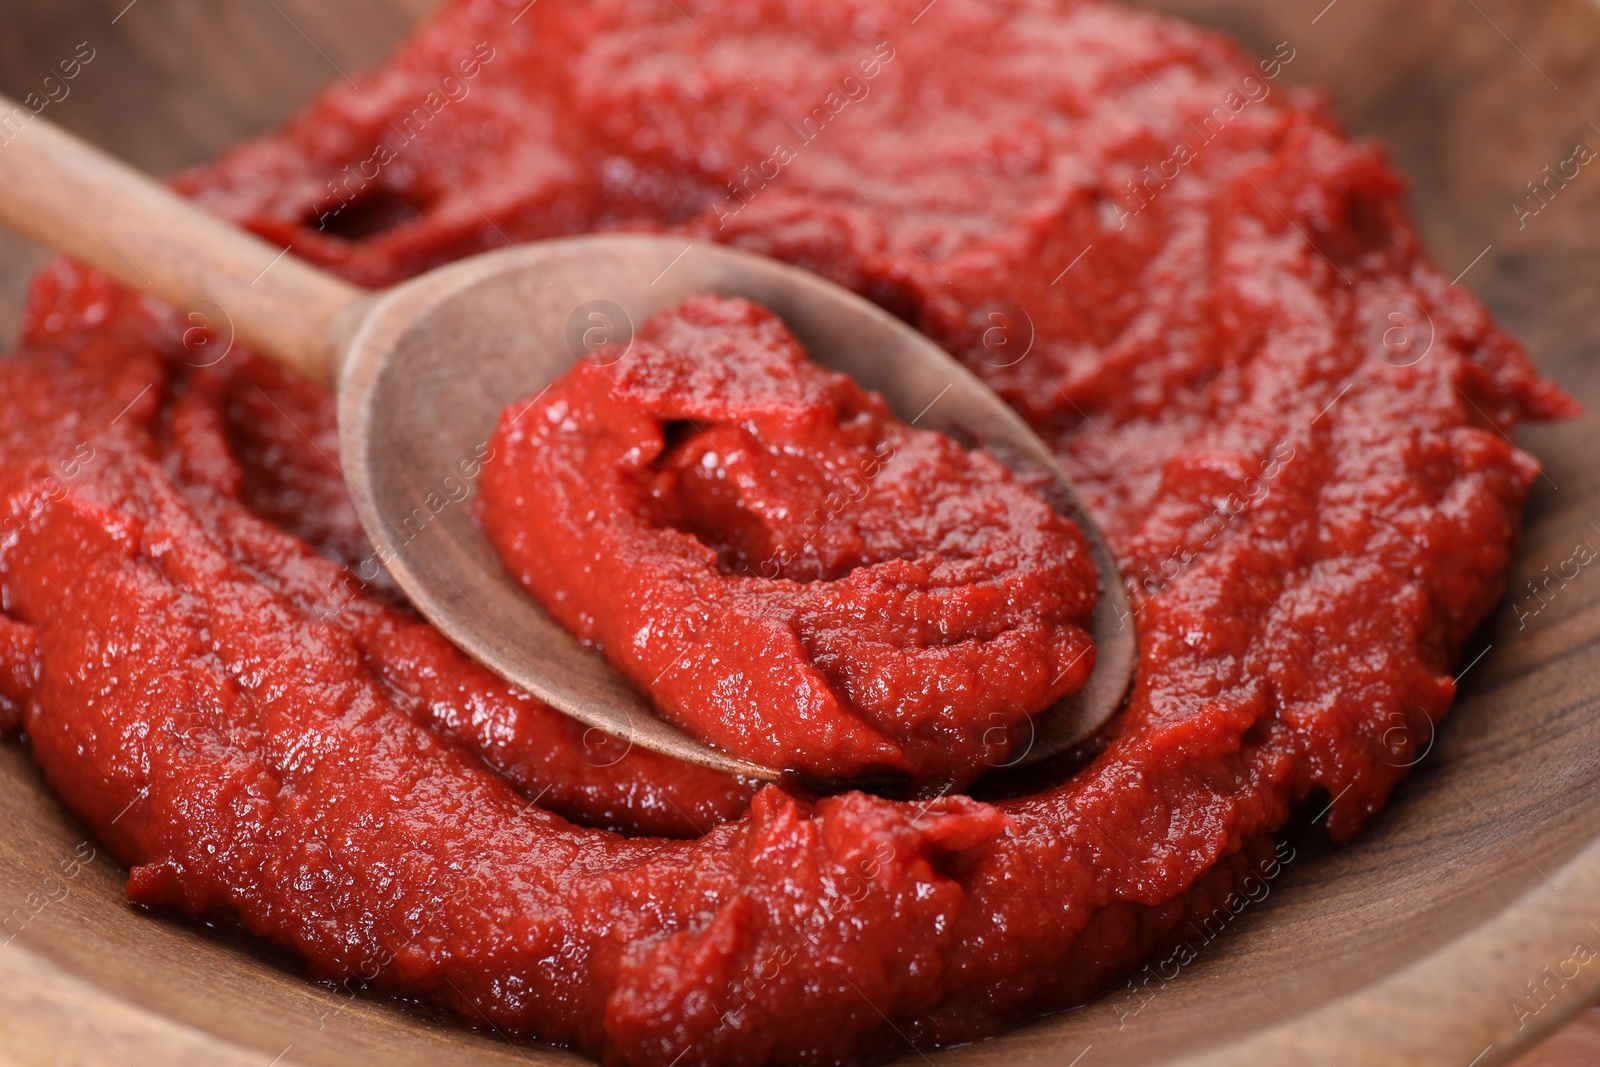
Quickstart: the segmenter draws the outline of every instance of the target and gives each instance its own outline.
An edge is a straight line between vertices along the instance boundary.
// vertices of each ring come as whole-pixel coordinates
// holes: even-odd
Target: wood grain
[[[601,299],[634,324],[704,292],[746,298],[776,313],[817,362],[850,376],[883,397],[895,415],[922,428],[978,440],[1016,471],[1049,479],[1049,501],[1083,531],[1103,588],[1090,625],[1097,658],[1088,683],[1041,712],[1011,763],[1023,766],[1062,753],[1096,733],[1120,709],[1134,672],[1138,642],[1115,558],[1089,512],[1045,445],[995,394],[928,340],[893,315],[812,273],[730,247],[659,235],[609,234],[554,240],[486,253],[439,268],[380,295],[349,349],[340,378],[338,408],[342,461],[354,504],[379,556],[415,607],[455,644],[497,674],[582,722],[625,742],[733,774],[777,781],[783,774],[783,752],[760,753],[768,767],[710,747],[661,717],[624,677],[537,606],[503,566],[468,507],[445,509],[423,524],[407,526],[416,506],[491,439],[507,406],[540,392],[579,358],[566,338],[572,310]],[[472,374],[459,370],[462,350],[472,352]]]
[[[541,392],[583,355],[565,340],[573,309],[602,298],[638,323],[703,292],[747,298],[778,314],[816,359],[881,395],[898,417],[930,430],[966,434],[1027,475],[1044,474],[1056,506],[1086,537],[1101,587],[1090,634],[1097,656],[1088,682],[1041,713],[1011,766],[1043,761],[1084,742],[1114,717],[1130,685],[1138,652],[1126,591],[1110,546],[1046,446],[1008,406],[930,340],[882,308],[808,271],[723,245],[648,235],[585,235],[488,253],[438,268],[392,289],[370,294],[230,225],[39,115],[49,99],[31,93],[24,104],[0,95],[0,224],[108,274],[124,286],[181,309],[198,300],[218,309],[200,321],[227,318],[228,332],[325,389],[337,387],[342,464],[367,537],[413,605],[453,642],[498,675],[565,713],[624,742],[727,773],[775,781],[785,773],[784,752],[764,752],[768,767],[716,749],[660,717],[632,684],[540,609],[499,562],[482,529],[465,505],[411,530],[405,525],[421,502],[492,438],[507,406]],[[461,352],[473,353],[472,374],[461,374]],[[62,71],[82,72],[77,57]]]
[[[42,114],[143,172],[163,177],[208,161],[242,139],[270,129],[291,115],[330,81],[348,77],[359,82],[363,72],[377,65],[410,26],[437,5],[438,0],[219,0],[28,0],[5,4],[0,32],[0,92],[17,99],[44,92],[44,81],[85,42],[95,56],[69,84],[65,98],[49,104]],[[47,259],[42,249],[0,231],[0,337],[13,338],[28,277]]]
[[[1516,1067],[1593,1067],[1600,1062],[1600,1008],[1589,1008],[1549,1040],[1516,1062]]]
[[[942,1064],[1243,1064],[1491,1066],[1508,1063],[1600,997],[1600,962],[1551,983],[1578,943],[1600,948],[1600,579],[1587,573],[1532,616],[1517,593],[1600,524],[1600,421],[1592,416],[1527,431],[1521,441],[1545,460],[1548,478],[1535,487],[1508,605],[1480,633],[1457,705],[1430,754],[1363,838],[1339,849],[1303,839],[1281,877],[1181,974],[1131,1011],[1125,991],[985,1043],[930,1056]],[[1418,223],[1442,269],[1479,293],[1545,369],[1594,410],[1600,403],[1600,332],[1592,308],[1600,283],[1600,171],[1588,170],[1521,229],[1511,203],[1580,139],[1599,145],[1600,9],[1586,0],[1336,0],[1162,0],[1161,6],[1231,30],[1260,52],[1289,39],[1297,52],[1286,79],[1327,85],[1353,131],[1382,139],[1411,179]],[[17,1062],[156,1063],[321,1064],[576,1063],[578,1058],[471,1033],[444,1019],[306,984],[294,963],[243,939],[133,913],[123,902],[120,871],[98,856],[0,952],[0,998],[18,1009],[0,1014],[0,1047]],[[137,164],[160,172],[198,161],[285,116],[323,82],[376,60],[420,5],[353,0],[330,4],[268,0],[142,0],[111,29],[120,0],[30,0],[9,4],[0,50],[0,88],[16,96],[61,52],[92,33],[104,50],[55,117]],[[21,906],[86,839],[49,798],[22,751],[0,748],[1,912]],[[0,243],[0,275],[13,308],[31,253]]]
[[[106,273],[126,287],[181,309],[196,301],[218,309],[241,340],[326,389],[332,382],[340,338],[336,324],[351,319],[366,299],[361,290],[300,260],[287,248],[279,248],[234,227],[169,191],[160,183],[57,126],[47,114],[50,96],[29,92],[26,103],[0,96],[0,224]],[[88,71],[75,56],[63,70]],[[57,77],[55,92],[71,83]]]

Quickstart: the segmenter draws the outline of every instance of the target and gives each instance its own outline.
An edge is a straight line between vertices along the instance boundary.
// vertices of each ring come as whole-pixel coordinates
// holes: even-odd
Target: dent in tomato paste
[[[671,719],[720,748],[768,766],[794,768],[815,780],[900,771],[922,781],[967,783],[1030,737],[1025,719],[1083,685],[1094,665],[1088,626],[1098,579],[1083,536],[993,458],[894,419],[881,397],[810,361],[780,319],[747,301],[703,296],[653,316],[627,347],[596,351],[537,395],[507,406],[482,483],[480,521],[507,565],[558,621],[598,648]]]

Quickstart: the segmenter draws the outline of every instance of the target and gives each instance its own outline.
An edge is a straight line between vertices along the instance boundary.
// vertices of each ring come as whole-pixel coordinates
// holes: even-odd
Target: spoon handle
[[[216,304],[231,321],[237,338],[326,388],[333,384],[338,332],[351,326],[364,292],[227,223],[173,193],[163,185],[66,132],[0,94],[0,224],[102,271],[131,289],[178,306],[200,298]]]

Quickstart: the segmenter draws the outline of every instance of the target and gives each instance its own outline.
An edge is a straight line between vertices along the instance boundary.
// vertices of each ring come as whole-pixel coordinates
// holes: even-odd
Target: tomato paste
[[[657,315],[627,344],[601,348],[536,396],[508,406],[482,484],[480,518],[507,565],[559,621],[602,650],[661,710],[700,737],[747,758],[823,780],[905,771],[921,782],[966,783],[1032,738],[1025,719],[1083,684],[1095,663],[1087,629],[1098,579],[1083,536],[993,459],[934,432],[908,427],[846,376],[814,365],[779,319],[750,303],[706,296]]]
[[[857,1062],[968,1040],[1087,998],[1218,910],[1267,861],[1295,810],[1325,811],[1328,833],[1348,839],[1380,808],[1449,707],[1462,644],[1499,598],[1536,463],[1508,439],[1518,422],[1573,410],[1475,301],[1422,255],[1383,152],[1345,138],[1321,96],[1286,84],[1291,41],[1260,63],[1214,33],[1098,0],[822,0],[816,3],[456,0],[430,19],[383,69],[333,87],[285,127],[178,181],[199,203],[364,284],[382,284],[504,242],[620,227],[722,240],[818,271],[901,315],[987,379],[1048,441],[1096,513],[1133,591],[1141,658],[1129,705],[1098,749],[1019,796],[1015,787],[900,802],[857,790],[826,797],[724,778],[598,739],[476,667],[407,610],[374,567],[342,489],[330,400],[240,350],[194,353],[166,310],[62,261],[34,283],[18,352],[0,367],[0,721],[23,732],[48,785],[128,869],[133,902],[188,915],[227,915],[305,960],[311,975],[449,1005],[468,1022],[634,1064]],[[691,533],[734,572],[752,528],[722,524],[708,485],[663,498],[660,524]],[[683,477],[696,445],[664,440],[655,475]],[[1417,328],[1402,352],[1385,345],[1395,313]],[[787,581],[832,573],[801,552]]]

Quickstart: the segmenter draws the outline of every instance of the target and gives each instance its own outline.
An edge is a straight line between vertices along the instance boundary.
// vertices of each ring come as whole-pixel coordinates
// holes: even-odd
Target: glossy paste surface
[[[599,649],[669,717],[718,747],[766,765],[795,769],[814,782],[902,771],[925,785],[967,784],[985,770],[1005,766],[1032,737],[1027,717],[1082,686],[1095,665],[1088,629],[1098,578],[1082,535],[992,457],[896,420],[879,397],[813,362],[776,316],[746,301],[701,297],[654,316],[630,342],[598,349],[545,389],[506,407],[483,479],[477,515],[507,566],[562,624]]]
[[[1239,879],[1274,862],[1274,838],[1296,807],[1330,797],[1328,831],[1346,839],[1379,809],[1449,707],[1461,645],[1499,596],[1534,465],[1507,438],[1517,421],[1571,412],[1473,298],[1427,263],[1403,214],[1400,183],[1377,149],[1348,142],[1319,97],[1286,85],[1291,46],[1260,63],[1211,33],[1092,0],[819,0],[815,3],[461,0],[437,15],[383,70],[334,87],[289,125],[179,182],[203,204],[364,283],[381,284],[504,241],[622,227],[726,240],[822,272],[902,315],[982,375],[1046,437],[1096,512],[1135,590],[1142,655],[1130,706],[1098,753],[1025,797],[898,803],[855,792],[818,800],[608,748],[473,666],[385,592],[342,494],[330,401],[239,351],[204,370],[160,309],[68,264],[50,267],[35,284],[20,351],[0,364],[0,704],[59,796],[129,868],[133,901],[192,914],[227,914],[306,959],[314,976],[375,975],[373,983],[620,1063],[850,1062],[969,1039],[1089,995],[1228,901]],[[1426,327],[1426,344],[1384,346],[1395,311]]]

